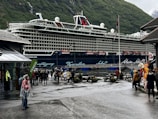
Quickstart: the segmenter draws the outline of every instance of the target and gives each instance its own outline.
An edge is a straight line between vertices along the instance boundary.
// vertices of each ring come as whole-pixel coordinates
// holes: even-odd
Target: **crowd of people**
[[[35,70],[32,74],[32,85],[38,85],[38,83],[40,83],[44,85],[47,85],[47,81],[50,77],[50,79],[58,82],[58,84],[60,79],[67,80],[69,84],[70,80],[73,81],[74,77],[74,73],[75,74],[73,70],[64,69],[66,70],[64,70],[60,68],[54,68],[54,70],[49,70],[43,69]]]
[[[150,102],[151,96],[152,93],[153,101],[155,101],[155,92],[154,90],[156,86],[157,92],[157,96],[158,94],[158,68],[153,68],[153,64],[152,64],[149,62],[145,64],[140,64],[139,67],[141,69],[132,69],[131,73],[132,79],[132,87],[135,88],[136,92],[139,86],[140,87],[141,80],[143,82],[145,90],[146,90],[148,95],[148,99]]]

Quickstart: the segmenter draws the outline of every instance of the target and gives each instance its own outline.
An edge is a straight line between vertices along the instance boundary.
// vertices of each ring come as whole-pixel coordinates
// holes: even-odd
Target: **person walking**
[[[156,83],[157,95],[158,96],[158,68],[156,68],[155,71],[155,75]],[[158,98],[158,97],[157,97],[157,98]]]
[[[135,68],[131,69],[130,73],[133,80],[134,70],[134,69]]]
[[[148,75],[147,76],[147,81],[146,79],[147,83],[147,87],[148,95],[148,99],[150,102],[150,96],[152,90],[153,100],[154,101],[155,100],[155,96],[154,87],[154,82],[156,79],[154,74],[150,68]]]
[[[45,68],[42,72],[42,81],[44,86],[47,85],[48,75],[47,71],[46,70]]]
[[[27,74],[23,76],[23,79],[21,87],[20,96],[21,98],[22,96],[22,109],[25,110],[28,108],[28,100],[27,99],[30,92],[30,87],[31,89],[29,78],[29,77]]]
[[[71,72],[71,81],[74,82],[75,72],[73,69]]]
[[[132,87],[135,87],[136,92],[137,90],[137,84],[139,84],[139,74],[137,70],[134,70],[133,80],[132,83]]]

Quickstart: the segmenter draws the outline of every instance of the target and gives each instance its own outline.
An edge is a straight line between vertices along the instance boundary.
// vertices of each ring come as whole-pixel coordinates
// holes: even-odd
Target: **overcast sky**
[[[150,15],[151,15],[154,10],[158,10],[158,0],[124,0],[134,4],[138,7],[142,9],[142,10]]]

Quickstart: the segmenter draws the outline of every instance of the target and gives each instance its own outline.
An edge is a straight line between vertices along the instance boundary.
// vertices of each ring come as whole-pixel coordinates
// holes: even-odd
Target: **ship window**
[[[78,24],[81,24],[80,21],[79,17],[78,20]]]
[[[87,20],[85,18],[81,17],[81,21],[82,25],[88,25]]]
[[[58,22],[56,22],[56,25],[59,27],[63,27],[62,23]]]

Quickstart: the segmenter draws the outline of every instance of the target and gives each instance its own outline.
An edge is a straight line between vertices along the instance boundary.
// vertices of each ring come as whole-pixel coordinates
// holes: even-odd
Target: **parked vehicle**
[[[117,79],[117,77],[115,73],[109,73],[105,76],[104,81],[106,81],[115,82]]]
[[[91,80],[95,79],[95,75],[87,74],[82,74],[82,80],[87,80],[87,83],[90,79]]]
[[[113,82],[114,82],[118,79],[115,73],[113,73],[112,75],[111,73],[110,81]]]

